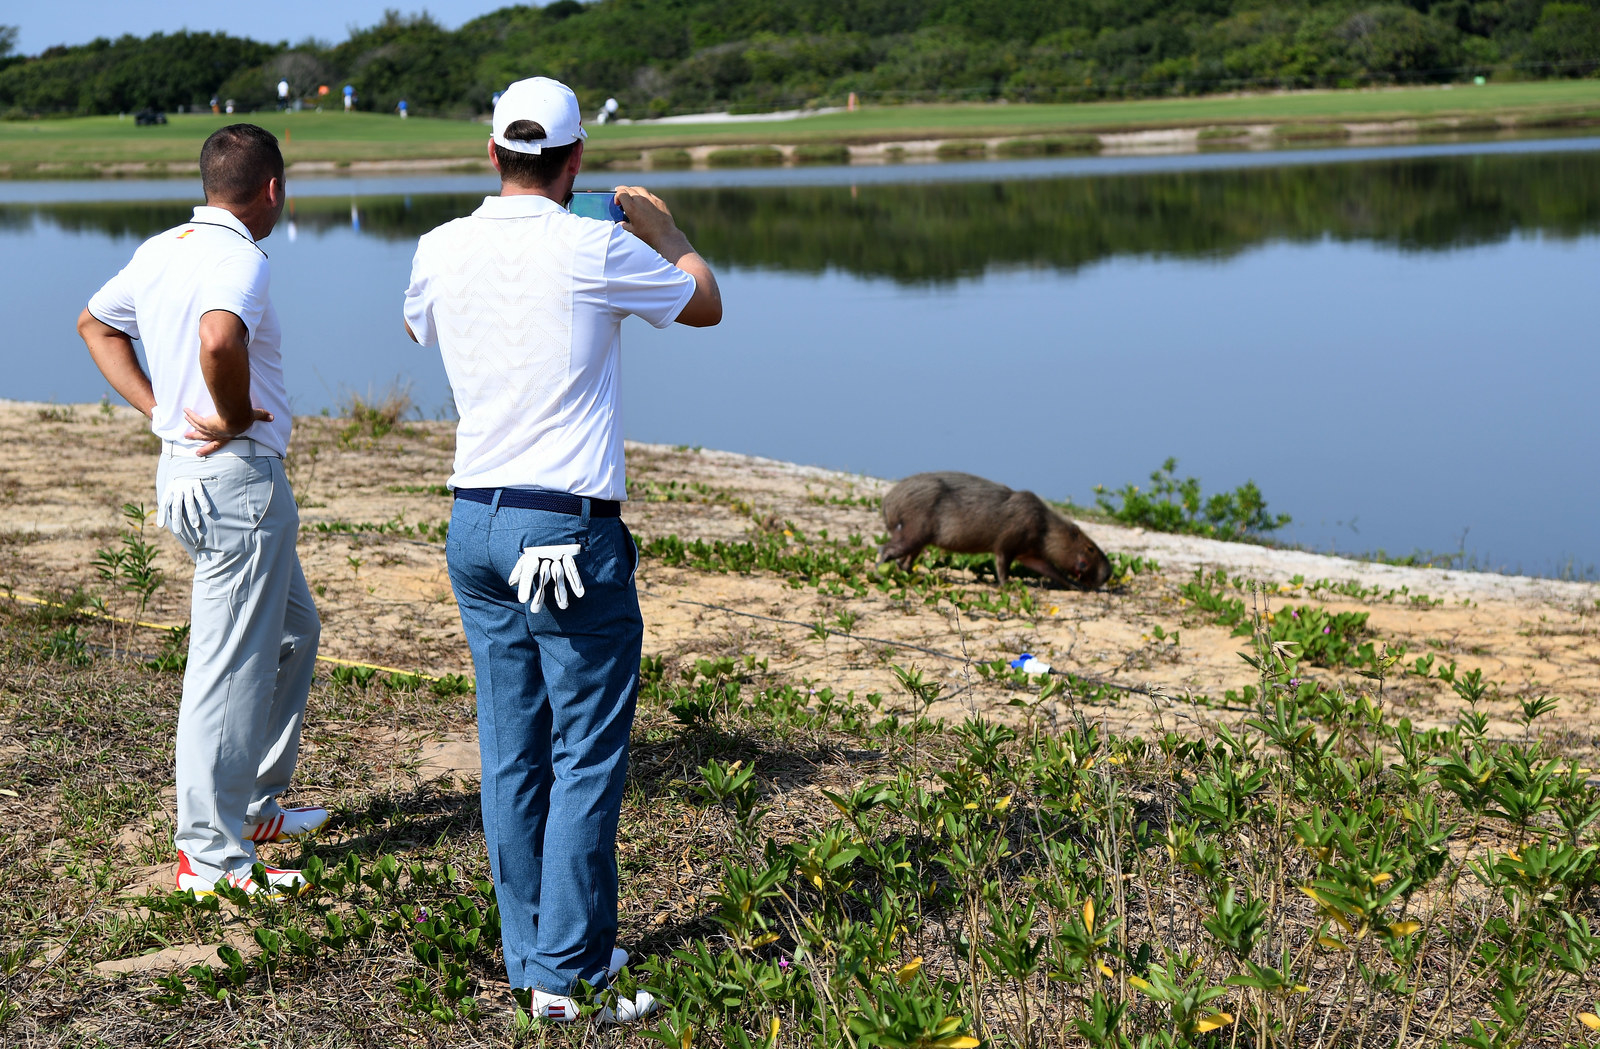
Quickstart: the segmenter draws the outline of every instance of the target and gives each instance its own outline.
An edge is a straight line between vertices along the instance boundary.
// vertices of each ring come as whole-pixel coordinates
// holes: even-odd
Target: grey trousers
[[[254,844],[242,838],[244,822],[268,820],[280,811],[276,798],[287,788],[297,762],[301,729],[320,635],[320,623],[297,556],[298,511],[280,458],[249,454],[250,442],[234,442],[244,453],[218,452],[204,459],[163,453],[157,477],[157,498],[174,478],[199,478],[216,509],[205,520],[197,547],[184,542],[195,563],[189,655],[176,734],[177,848],[188,854],[195,872],[214,879],[227,872],[247,872],[256,859]]]

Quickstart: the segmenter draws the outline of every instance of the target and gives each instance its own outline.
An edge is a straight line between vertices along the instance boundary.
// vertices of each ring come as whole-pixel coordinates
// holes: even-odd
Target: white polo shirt
[[[490,196],[471,216],[447,223],[420,238],[405,300],[404,317],[420,344],[439,344],[459,415],[452,488],[534,488],[619,501],[627,498],[619,394],[621,321],[631,313],[662,329],[674,321],[695,292],[695,281],[638,238],[612,222],[572,215],[554,201],[539,195]]]
[[[186,407],[203,416],[215,415],[215,406],[201,372],[199,360],[199,320],[204,313],[220,309],[241,318],[247,330],[252,404],[274,414],[272,422],[257,422],[242,434],[283,455],[287,452],[291,431],[289,403],[282,373],[280,326],[268,296],[270,272],[267,257],[238,218],[223,208],[197,206],[192,220],[152,237],[139,247],[128,264],[90,299],[88,311],[104,323],[142,341],[156,399],[150,429],[162,439],[197,449],[203,442],[184,439],[191,427],[183,415]]]

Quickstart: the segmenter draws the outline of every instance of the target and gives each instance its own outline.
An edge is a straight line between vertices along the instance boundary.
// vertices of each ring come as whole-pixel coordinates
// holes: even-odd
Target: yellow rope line
[[[166,631],[180,629],[182,625],[168,625],[129,619],[87,607],[74,608],[75,613],[116,623]],[[5,596],[14,601],[56,608],[70,608],[66,603],[11,593]]]
[[[91,608],[80,607],[72,609],[75,613],[119,624],[169,632],[183,628],[183,624],[173,625],[156,623],[122,617]],[[345,659],[319,654],[315,660],[341,666],[367,668],[391,674],[417,677],[426,681],[437,681],[440,677],[420,672],[408,671],[392,667]],[[63,602],[8,592],[4,596],[13,601],[48,607],[67,609],[72,607]]]

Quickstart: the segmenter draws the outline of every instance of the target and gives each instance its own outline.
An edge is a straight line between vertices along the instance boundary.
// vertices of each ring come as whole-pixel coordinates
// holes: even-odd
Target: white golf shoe
[[[275,842],[300,837],[318,830],[328,822],[330,815],[329,810],[319,807],[308,806],[281,810],[278,814],[260,822],[247,821],[243,827],[241,838],[259,844]]]
[[[620,998],[599,1010],[598,1021],[602,1024],[631,1023],[654,1012],[658,1005],[651,994],[639,990],[632,999]],[[571,997],[538,990],[533,990],[531,997],[535,1015],[555,1022],[572,1022],[581,1016],[577,1002]],[[608,961],[607,979],[614,978],[629,962],[629,953],[620,948],[614,948]]]
[[[273,898],[304,892],[310,886],[300,870],[265,867],[266,884],[260,883],[249,873],[226,872],[221,879],[212,879],[196,872],[188,854],[180,850],[180,857],[176,878],[176,886],[179,891],[189,890],[200,896],[214,895],[219,881],[250,894],[261,894]]]

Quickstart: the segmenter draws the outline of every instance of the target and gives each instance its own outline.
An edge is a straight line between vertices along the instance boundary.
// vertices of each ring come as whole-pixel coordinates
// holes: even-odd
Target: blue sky
[[[386,7],[409,12],[424,8],[440,23],[452,29],[482,14],[513,4],[514,0],[428,0],[427,4],[411,4],[401,0],[346,0],[337,4],[321,0],[277,0],[264,4],[235,5],[195,0],[65,0],[53,3],[7,3],[0,4],[0,24],[19,26],[18,52],[30,56],[57,44],[81,44],[100,36],[114,38],[129,33],[142,36],[158,31],[219,31],[270,42],[285,40],[298,42],[310,36],[333,44],[345,39],[351,27],[366,27],[381,20]]]

